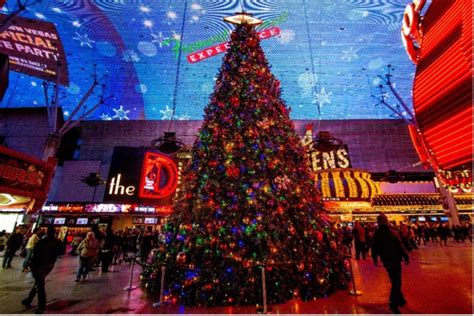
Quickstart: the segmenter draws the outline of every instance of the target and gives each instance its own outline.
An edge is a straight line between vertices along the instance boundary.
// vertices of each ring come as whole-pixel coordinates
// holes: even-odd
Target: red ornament
[[[316,237],[318,241],[321,241],[323,239],[323,235],[321,231],[317,231],[316,233]]]
[[[239,169],[234,166],[231,166],[227,168],[226,172],[227,176],[234,178],[236,178],[238,177],[240,173]]]
[[[235,107],[240,105],[240,100],[239,98],[234,96],[235,97],[231,97],[230,100],[230,104]]]

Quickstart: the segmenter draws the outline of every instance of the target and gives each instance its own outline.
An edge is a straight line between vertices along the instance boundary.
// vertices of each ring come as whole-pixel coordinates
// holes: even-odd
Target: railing
[[[257,312],[262,313],[268,313],[270,309],[269,309],[267,297],[266,268],[270,267],[295,266],[302,263],[306,264],[309,263],[314,264],[314,261],[287,261],[289,262],[267,263],[259,263],[245,268],[249,269],[258,268],[261,274],[261,287],[262,291],[261,306],[257,307]],[[158,301],[152,304],[153,307],[160,307],[168,304],[164,294],[165,292],[165,281],[167,270],[166,264],[161,264],[160,292]],[[352,295],[360,295],[363,293],[357,289],[353,271],[352,260],[352,256],[349,254],[343,257],[349,261],[350,282],[352,286],[349,287],[349,293]],[[137,287],[132,287],[132,280],[134,263],[137,257],[133,257],[131,265],[130,281],[129,286],[125,288],[126,291]],[[177,269],[192,271],[196,269],[190,268],[183,267]],[[142,266],[149,267],[149,265],[136,261]]]

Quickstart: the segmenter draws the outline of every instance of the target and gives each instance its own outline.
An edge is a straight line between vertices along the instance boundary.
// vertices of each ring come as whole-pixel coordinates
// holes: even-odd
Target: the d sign
[[[178,182],[178,169],[175,162],[169,156],[154,152],[146,152],[144,158],[142,169],[139,192],[138,194],[140,198],[159,199],[169,196],[176,190]]]

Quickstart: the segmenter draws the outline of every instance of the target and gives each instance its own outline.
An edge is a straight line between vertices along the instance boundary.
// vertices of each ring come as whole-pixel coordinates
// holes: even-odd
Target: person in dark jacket
[[[38,241],[33,251],[33,254],[30,265],[33,278],[34,278],[35,282],[27,298],[24,299],[20,302],[26,307],[30,307],[32,301],[38,293],[38,306],[35,312],[38,313],[43,313],[46,308],[45,278],[50,273],[54,266],[58,256],[62,253],[63,247],[62,243],[55,235],[55,229],[52,227],[48,227],[47,234],[45,237]]]
[[[108,227],[105,236],[104,241],[100,254],[102,264],[101,265],[101,271],[105,273],[105,272],[109,272],[109,267],[113,257],[113,251],[114,247],[116,244],[116,240],[113,231],[109,228]]]
[[[356,221],[354,227],[352,231],[355,244],[355,256],[356,260],[359,260],[361,255],[364,260],[366,259],[366,245],[365,230],[362,226],[359,221]]]
[[[153,245],[152,242],[153,237],[151,233],[148,229],[147,231],[142,231],[142,232],[138,238],[139,239],[140,251],[141,262],[145,263],[151,250]]]
[[[23,238],[24,238],[23,234],[21,232],[22,228],[18,226],[15,230],[15,232],[11,234],[7,240],[6,244],[6,248],[3,263],[3,268],[12,268],[11,264],[12,260],[15,255],[15,254],[20,248],[23,242]]]
[[[372,252],[373,263],[378,266],[378,258],[379,256],[389,276],[392,285],[390,295],[390,310],[395,313],[400,313],[399,307],[403,307],[407,304],[401,289],[402,283],[401,273],[402,272],[401,262],[403,258],[408,266],[409,261],[409,257],[408,253],[404,247],[396,230],[390,227],[387,218],[384,214],[380,214],[377,219],[379,226],[373,237]]]

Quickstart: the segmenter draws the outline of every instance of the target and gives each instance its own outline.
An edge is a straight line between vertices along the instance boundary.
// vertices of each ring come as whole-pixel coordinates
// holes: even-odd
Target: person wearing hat
[[[56,238],[56,232],[54,227],[48,227],[46,236],[39,240],[34,248],[30,266],[31,268],[31,272],[35,282],[27,298],[23,299],[21,302],[24,306],[29,308],[36,294],[38,294],[38,305],[35,313],[44,313],[46,306],[45,277],[50,273],[54,266],[57,258],[62,253],[63,247],[62,242]]]
[[[389,307],[393,313],[400,313],[399,307],[403,307],[407,303],[401,290],[402,280],[401,276],[402,270],[401,262],[403,259],[408,266],[409,262],[409,256],[401,241],[397,231],[389,226],[388,218],[384,214],[380,214],[377,219],[378,223],[378,228],[373,237],[372,252],[372,258],[375,265],[378,265],[378,257],[380,257],[384,267],[388,274],[391,282],[390,301]]]

